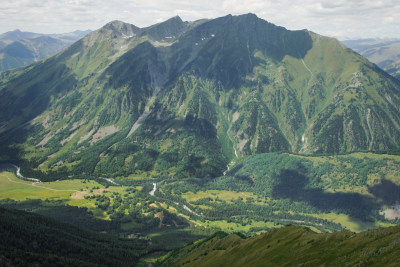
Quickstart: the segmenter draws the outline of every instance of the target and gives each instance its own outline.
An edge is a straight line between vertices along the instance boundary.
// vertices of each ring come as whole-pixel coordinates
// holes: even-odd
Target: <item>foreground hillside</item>
[[[61,223],[36,214],[8,209],[0,208],[0,266],[130,266],[135,265],[139,260],[140,256],[146,253],[147,241],[135,239],[119,239],[115,237],[88,231],[65,223]]]
[[[330,154],[362,150],[377,151],[399,150],[400,130],[400,82],[337,41],[308,31],[290,31],[261,19],[251,14],[184,23],[179,17],[145,28],[117,21],[112,22],[86,36],[58,55],[22,70],[0,74],[0,161],[18,163],[27,176],[48,179],[94,177],[126,177],[138,175],[149,177],[214,177],[222,175],[232,160],[255,154],[282,151],[310,154]]]
[[[326,264],[330,266],[352,266],[356,265],[381,266],[398,266],[399,262],[398,252],[400,248],[400,226],[370,230],[356,234],[349,231],[343,231],[332,233],[318,234],[305,227],[297,226],[288,226],[272,230],[256,236],[246,238],[243,234],[229,234],[222,232],[218,232],[207,238],[188,245],[171,253],[157,263],[162,266],[290,266],[302,264],[308,266],[318,266]],[[134,266],[145,262],[138,262],[150,252],[148,240],[130,239],[121,239],[105,234],[99,234],[85,230],[32,213],[0,208],[0,264],[7,266]]]
[[[318,234],[305,227],[287,226],[279,229],[275,229],[254,237],[245,238],[241,235],[219,232],[208,238],[187,246],[179,251],[172,253],[162,262],[161,266],[398,266],[400,262],[399,254],[400,248],[400,227],[392,227],[366,231],[356,234],[349,231],[344,231],[333,233]]]

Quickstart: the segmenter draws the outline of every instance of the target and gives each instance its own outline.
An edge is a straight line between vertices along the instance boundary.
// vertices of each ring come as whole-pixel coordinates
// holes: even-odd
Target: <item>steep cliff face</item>
[[[61,53],[42,62],[16,72],[2,73],[0,83],[0,124],[1,160],[22,162],[24,171],[47,177],[67,175],[76,177],[81,175],[110,176],[148,175],[183,177],[194,176],[203,177],[221,175],[229,162],[236,158],[256,153],[287,151],[310,154],[339,153],[360,150],[398,150],[400,137],[400,83],[357,54],[340,44],[337,40],[306,31],[289,31],[258,18],[252,14],[183,23],[179,16],[144,29],[122,22],[114,21],[83,38]]]

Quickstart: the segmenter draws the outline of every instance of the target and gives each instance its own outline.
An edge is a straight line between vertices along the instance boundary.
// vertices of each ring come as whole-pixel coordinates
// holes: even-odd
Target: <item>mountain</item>
[[[1,41],[6,43],[9,42],[17,41],[23,39],[29,39],[36,38],[42,36],[42,34],[35,33],[31,32],[23,32],[18,29],[17,30],[11,31],[1,34],[0,35],[0,39]]]
[[[32,213],[8,209],[0,208],[0,261],[2,266],[117,266],[132,266],[137,264],[139,257],[147,252],[147,242],[144,240],[132,239],[121,239],[110,235],[97,233],[80,228],[69,224],[63,223]]]
[[[305,30],[293,31],[274,25],[251,14],[190,22],[183,22],[178,16],[144,29],[118,21],[111,22],[81,39],[59,54],[20,70],[2,73],[0,78],[0,161],[21,164],[23,174],[50,179],[89,176],[116,177],[138,176],[151,177],[213,177],[222,175],[230,162],[249,155],[278,151],[286,151],[308,154],[334,154],[361,150],[378,151],[398,151],[400,142],[400,82],[358,54],[347,48],[338,41]]]
[[[400,78],[400,39],[360,39],[356,40],[347,40],[342,42],[347,46],[359,53],[371,61],[390,74],[397,78]]]
[[[219,232],[208,238],[187,246],[178,251],[172,253],[162,262],[161,266],[322,266],[326,265],[333,266],[353,266],[357,265],[380,266],[398,266],[399,262],[398,253],[400,246],[398,241],[400,236],[400,227],[394,227],[370,230],[356,234],[346,230],[333,233],[318,234],[305,227],[293,226],[287,226],[279,229],[275,229],[260,235],[247,238],[239,234],[227,234],[223,232]]]
[[[39,60],[53,55],[65,48],[77,40],[90,32],[91,31],[78,31],[62,34],[42,34],[27,32],[22,32],[19,30],[15,30],[0,35],[0,71],[17,68],[29,65]]]

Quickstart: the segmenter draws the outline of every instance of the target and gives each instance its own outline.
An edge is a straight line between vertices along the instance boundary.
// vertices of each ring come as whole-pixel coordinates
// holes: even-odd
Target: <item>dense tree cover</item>
[[[180,211],[197,220],[202,221],[208,220],[212,221],[221,220],[225,220],[230,223],[237,223],[243,226],[247,224],[252,220],[257,221],[272,222],[278,225],[284,225],[288,223],[313,226],[322,231],[334,231],[342,229],[341,225],[324,219],[320,219],[313,216],[303,215],[301,214],[317,214],[321,212],[318,208],[308,205],[304,202],[293,201],[289,199],[267,199],[259,196],[256,200],[250,197],[244,198],[240,197],[229,202],[219,199],[217,193],[215,198],[202,198],[198,200],[189,202],[179,197],[182,193],[189,192],[196,192],[201,190],[212,189],[226,190],[227,188],[212,187],[207,184],[201,186],[194,184],[193,180],[162,185],[162,193],[158,192],[155,196],[174,202],[178,201],[188,206],[199,216],[185,210]],[[254,233],[264,229],[252,228],[249,233]],[[206,206],[205,210],[197,205]],[[237,186],[238,181],[234,181]]]
[[[248,220],[267,221],[282,224],[290,223],[307,225],[311,225],[323,231],[328,230],[332,231],[341,229],[341,225],[317,218],[317,214],[328,213],[345,214],[365,222],[386,221],[384,217],[379,214],[383,204],[392,205],[400,198],[400,187],[385,178],[388,173],[398,173],[399,162],[390,158],[376,159],[363,154],[353,155],[344,155],[333,157],[304,157],[282,153],[253,155],[237,164],[224,176],[213,179],[188,179],[184,181],[169,181],[162,185],[162,190],[158,196],[174,201],[180,201],[191,207],[197,214],[203,214],[197,220],[223,220],[245,224]],[[217,195],[212,197],[204,197],[188,203],[179,198],[185,193],[203,191],[208,190],[229,190],[235,192],[252,192],[257,198],[240,198],[234,199],[229,202],[219,199]],[[369,194],[355,193],[363,190]]]
[[[32,212],[51,218],[55,220],[64,222],[75,225],[81,228],[88,229],[98,232],[116,233],[120,233],[121,223],[118,221],[112,221],[96,219],[93,215],[87,208],[82,208],[65,205],[64,201],[47,200],[43,201],[39,199],[28,199],[24,201],[15,201],[7,199],[0,201],[1,207],[12,209],[15,209]]]
[[[61,223],[51,219],[32,213],[0,208],[0,253],[11,265],[18,266],[38,265],[39,266],[89,266],[93,265],[102,266],[134,266],[138,261],[139,257],[147,252],[147,245],[145,240],[131,239],[121,239],[111,236],[88,231],[65,223]]]

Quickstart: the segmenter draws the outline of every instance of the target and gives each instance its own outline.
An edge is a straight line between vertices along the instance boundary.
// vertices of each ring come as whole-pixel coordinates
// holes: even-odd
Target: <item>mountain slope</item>
[[[8,32],[0,35],[0,71],[2,71],[27,66],[41,59],[51,56],[55,54],[75,41],[91,31],[76,31],[71,33],[61,34],[41,34],[26,32],[22,32],[18,30],[14,31]]]
[[[381,68],[390,74],[395,77],[400,78],[400,40],[398,39],[391,40],[369,39],[362,39],[358,40],[349,40],[343,41],[344,44],[362,55],[367,58],[372,62],[376,64]]]
[[[11,161],[21,164],[24,173],[38,177],[95,176],[117,176],[142,175],[166,177],[220,176],[233,159],[251,154],[278,151],[290,151],[308,154],[339,153],[361,150],[379,151],[398,150],[400,137],[400,82],[385,73],[335,40],[306,31],[289,31],[258,18],[251,14],[191,22],[184,22],[178,17],[143,29],[118,21],[112,22],[86,36],[58,55],[22,70],[2,74],[0,82],[0,129],[1,161]]]
[[[34,265],[43,266],[49,265],[64,266],[108,266],[112,265],[125,266],[131,266],[136,264],[142,254],[146,253],[146,242],[141,240],[125,240],[104,234],[100,234],[79,228],[65,223],[61,223],[51,219],[32,213],[8,209],[0,208],[0,262],[6,266],[30,266]]]
[[[398,240],[400,235],[400,227],[384,228],[362,232],[357,234],[347,231],[332,233],[318,234],[305,227],[287,226],[279,229],[274,229],[263,234],[245,239],[239,235],[220,232],[206,239],[185,247],[177,252],[172,253],[162,262],[162,266],[309,266],[321,266],[327,264],[331,266],[352,266],[356,265],[387,266],[396,266],[400,263],[397,255],[400,248]]]

